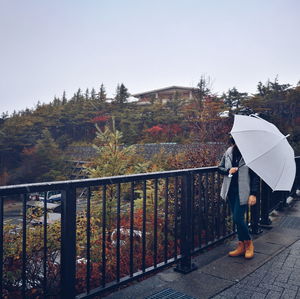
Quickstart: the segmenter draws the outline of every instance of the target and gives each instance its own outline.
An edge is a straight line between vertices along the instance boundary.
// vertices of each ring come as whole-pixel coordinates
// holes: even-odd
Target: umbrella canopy
[[[294,152],[286,138],[278,129],[275,125],[255,115],[248,116],[240,115],[235,115],[234,120],[234,124],[230,133],[233,137],[245,161],[246,165],[250,168],[266,182],[271,187],[273,191],[290,191],[294,182],[296,171]]]

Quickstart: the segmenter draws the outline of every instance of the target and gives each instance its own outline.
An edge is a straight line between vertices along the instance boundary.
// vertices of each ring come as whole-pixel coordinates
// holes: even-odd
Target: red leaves
[[[96,123],[104,123],[111,118],[109,117],[111,116],[100,115],[98,116],[97,116],[92,119],[91,118],[91,122]]]
[[[28,234],[28,246],[34,242],[39,245],[38,250],[31,246],[27,250],[27,271],[28,269],[27,277],[31,284],[28,283],[27,295],[37,298],[42,295],[41,293],[43,280],[39,275],[39,270],[43,262],[43,245],[42,240],[43,236],[40,232],[34,235],[34,240]],[[92,217],[91,222],[90,265],[90,285],[91,289],[101,286],[103,265],[102,254],[103,247],[102,230],[100,219]],[[17,254],[11,253],[12,257],[5,256],[5,262],[4,267],[6,278],[4,286],[4,290],[10,294],[14,294],[12,298],[19,298],[21,291],[19,284],[21,280],[21,274],[20,269],[22,268],[21,247],[21,234],[10,234],[8,230],[5,235],[5,241],[14,241],[13,236],[19,241],[15,243],[19,246],[16,250]],[[86,241],[86,218],[82,218],[77,224],[77,252],[76,275],[76,292],[79,294],[86,291],[87,262]],[[120,222],[120,278],[130,274],[130,227],[131,221],[129,212],[122,212]],[[117,268],[117,253],[116,236],[113,238],[113,231],[116,231],[116,220],[107,228],[105,242],[105,282],[108,283],[116,280]],[[59,252],[58,239],[53,240],[55,235],[50,234],[48,237],[48,257],[47,265],[48,291],[55,292],[59,289],[59,282],[60,264],[57,264],[57,255]],[[143,209],[136,207],[133,217],[134,222],[133,231],[133,241],[132,245],[133,255],[133,273],[140,271],[142,267],[143,247],[142,242],[143,220]],[[146,218],[146,231],[145,264],[146,268],[153,266],[154,260],[154,213],[150,209],[154,207],[150,203]],[[165,217],[163,211],[158,209],[156,226],[157,232],[157,248],[156,263],[164,262],[164,225]],[[169,258],[173,257],[174,253],[174,218],[170,212],[168,219],[169,223],[168,232],[168,248],[167,253]]]
[[[22,152],[22,154],[26,156],[30,156],[36,153],[36,147],[34,146],[32,147],[24,148]]]
[[[121,216],[120,223],[120,278],[130,274],[130,217],[127,213]],[[142,269],[142,258],[143,254],[142,247],[143,215],[143,209],[138,209],[134,212],[133,243],[133,272],[136,272]],[[106,279],[105,278],[106,283],[112,282],[116,279],[117,259],[116,230],[115,223],[111,229],[111,235],[107,234],[105,249],[106,261],[105,260],[106,267],[105,271]],[[101,284],[102,278],[102,243],[101,234],[99,234],[99,239],[96,241],[98,246],[92,245],[91,248],[91,277],[90,282],[92,288],[97,287]],[[145,262],[146,268],[152,266],[154,262],[153,258],[154,243],[153,245],[154,235],[154,217],[153,213],[147,213],[146,222],[146,248]],[[157,264],[164,260],[164,215],[158,215],[157,224]],[[76,288],[78,293],[84,292],[86,287],[86,263],[85,256],[83,256],[81,262],[77,262],[76,281]],[[174,253],[174,239],[171,227],[170,227],[168,243],[168,257],[170,258]],[[171,217],[168,221],[172,222]]]
[[[156,139],[156,141],[162,141],[171,142],[173,138],[181,134],[183,130],[182,129],[178,124],[165,124],[161,125],[156,125],[152,127],[145,130],[145,132],[151,136],[151,137]]]
[[[152,135],[157,135],[164,130],[163,129],[161,126],[157,125],[155,126],[154,126],[150,128],[145,130],[145,132],[150,133]]]

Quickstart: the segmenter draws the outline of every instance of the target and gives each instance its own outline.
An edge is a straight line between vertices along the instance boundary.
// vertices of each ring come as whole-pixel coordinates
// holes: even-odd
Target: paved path
[[[295,298],[300,298],[300,241],[296,241],[295,243],[274,257],[248,276],[233,286],[222,292],[218,295],[213,297],[214,299],[241,298],[251,298],[260,299],[265,298],[269,299],[284,298],[294,299]]]
[[[293,202],[292,206],[277,215],[273,221],[274,225],[272,229],[265,229],[263,234],[256,236],[254,241],[255,249],[255,256],[252,260],[247,260],[242,257],[232,258],[227,255],[228,251],[235,247],[236,241],[229,241],[213,249],[194,258],[193,262],[198,266],[197,270],[185,275],[175,272],[172,267],[157,274],[141,282],[137,282],[130,286],[115,292],[104,298],[109,299],[143,299],[166,289],[170,289],[198,299],[215,298],[213,299],[238,298],[266,298],[270,299],[281,298],[300,298],[300,200]]]

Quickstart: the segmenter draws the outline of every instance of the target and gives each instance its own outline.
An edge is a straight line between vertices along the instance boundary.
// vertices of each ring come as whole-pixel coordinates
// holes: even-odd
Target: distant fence
[[[212,148],[218,151],[215,155],[220,156],[227,145],[221,142],[208,142],[206,143],[191,143],[187,144],[171,143],[156,143],[136,144],[132,145],[135,147],[137,153],[148,159],[161,152],[163,152],[169,155],[173,155],[184,152],[196,150],[203,148],[203,147],[208,148]],[[97,151],[91,146],[69,146],[66,150],[66,154],[69,160],[77,161],[82,160],[88,160],[95,157],[97,155]]]
[[[0,266],[0,297],[11,296],[11,298],[23,298],[35,296],[58,298],[89,298],[106,292],[122,284],[141,277],[175,263],[177,264],[175,270],[185,273],[192,271],[195,267],[192,263],[192,255],[230,236],[235,233],[227,203],[219,197],[222,178],[216,167],[201,168],[93,179],[8,186],[0,188],[1,203],[0,208]],[[51,190],[59,190],[62,194],[62,205],[61,220],[53,224],[48,224],[46,195],[43,200],[44,208],[39,213],[43,220],[41,225],[34,225],[35,211],[28,209],[26,204],[30,193],[36,192],[45,193]],[[258,202],[251,210],[250,222],[253,234],[259,232],[259,222],[270,225],[269,216],[270,210],[284,204],[286,193],[270,193],[267,187],[261,182],[261,191],[258,197]],[[12,196],[18,196],[22,202],[22,218],[20,223],[12,224],[5,222],[4,202]],[[297,158],[297,175],[295,186],[299,186],[299,158]],[[85,193],[85,197],[79,200],[77,195]]]

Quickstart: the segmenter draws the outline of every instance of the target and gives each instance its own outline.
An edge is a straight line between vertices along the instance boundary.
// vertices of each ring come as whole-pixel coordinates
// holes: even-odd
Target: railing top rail
[[[127,182],[147,180],[168,177],[180,176],[185,174],[189,172],[194,173],[200,173],[215,172],[218,168],[216,165],[211,167],[192,168],[186,169],[176,170],[157,172],[126,175],[107,177],[98,178],[82,179],[61,181],[49,182],[27,184],[0,186],[0,196],[4,196],[12,194],[20,194],[27,193],[40,192],[52,190],[63,190],[70,187],[74,187],[79,188],[97,186],[108,184],[126,183]],[[294,159],[299,160],[300,156],[296,156]]]
[[[82,179],[61,181],[49,182],[27,184],[13,185],[4,186],[0,187],[0,196],[4,196],[12,194],[17,194],[39,192],[47,191],[52,190],[63,190],[70,187],[74,187],[78,188],[96,186],[108,184],[126,183],[127,182],[138,181],[168,177],[180,176],[190,172],[193,173],[200,173],[213,172],[218,169],[217,165],[212,167],[191,168],[189,169],[175,170],[159,172],[145,173],[126,175],[107,177],[98,178]]]

